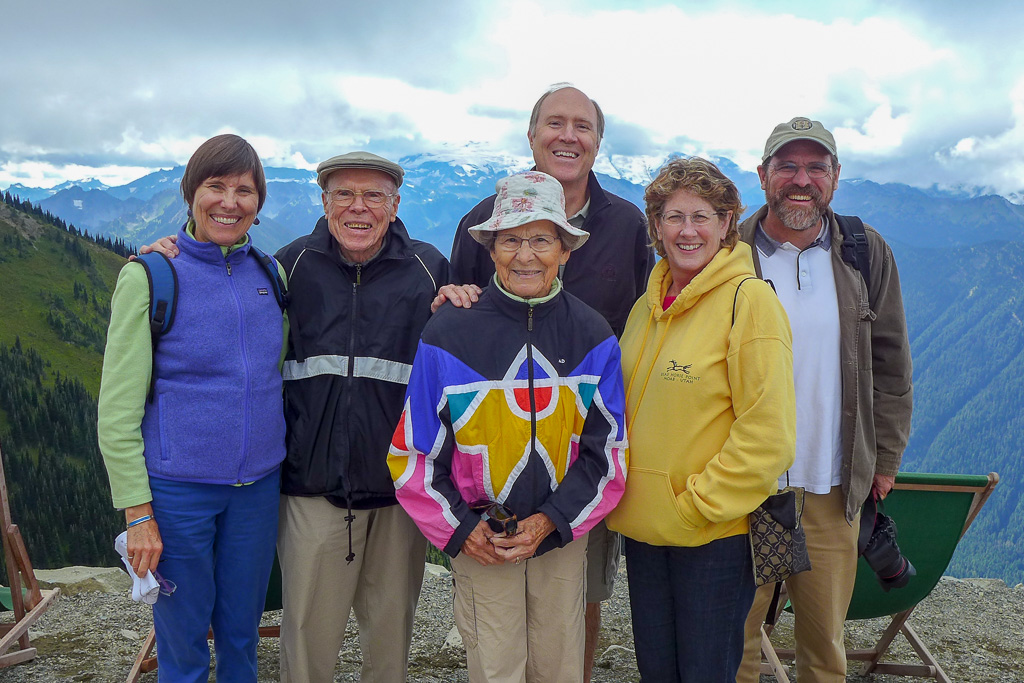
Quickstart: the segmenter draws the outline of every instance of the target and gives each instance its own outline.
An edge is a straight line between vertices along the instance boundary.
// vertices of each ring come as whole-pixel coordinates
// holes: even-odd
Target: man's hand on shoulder
[[[144,245],[139,248],[139,253],[144,254],[154,252],[159,252],[167,257],[172,259],[178,255],[179,251],[176,245],[177,237],[176,235],[164,237],[149,245]],[[128,260],[135,260],[135,256],[131,255]]]
[[[453,285],[449,284],[441,287],[431,305],[431,312],[435,313],[444,302],[449,301],[457,307],[471,308],[472,304],[479,300],[479,296],[482,292],[481,288],[473,284],[459,285]]]

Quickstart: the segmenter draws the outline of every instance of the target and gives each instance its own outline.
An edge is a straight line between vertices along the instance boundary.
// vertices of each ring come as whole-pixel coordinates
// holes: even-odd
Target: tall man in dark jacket
[[[560,275],[566,289],[603,315],[617,336],[621,335],[632,305],[646,289],[647,280],[654,263],[654,254],[649,245],[644,214],[631,203],[602,189],[592,169],[604,133],[604,115],[597,103],[569,84],[557,84],[539,98],[533,109],[527,134],[536,168],[558,179],[563,187],[569,223],[590,233],[589,239],[573,256]],[[600,623],[600,603],[610,598],[619,557],[619,538],[601,523],[590,532],[587,553],[587,586],[585,680],[589,682]],[[452,266],[456,282],[483,287],[489,284],[495,271],[489,252],[470,236],[467,228],[484,223],[491,217],[495,199],[494,194],[481,202],[461,220],[452,247]],[[457,305],[469,304],[472,298],[466,289],[446,288],[443,293]]]
[[[858,516],[868,494],[883,498],[892,488],[909,435],[912,407],[911,359],[898,273],[890,248],[875,230],[866,226],[870,266],[870,281],[842,258],[843,237],[830,204],[840,173],[834,137],[820,122],[800,117],[778,125],[768,139],[758,172],[768,203],[740,225],[741,238],[751,245],[757,275],[772,280],[792,326],[797,415],[796,461],[789,472],[789,483],[806,488],[802,520],[812,569],[789,578],[786,583],[794,609],[797,676],[801,683],[837,683],[847,680],[843,627],[854,585],[857,558]],[[766,585],[758,590],[746,627],[746,647],[737,682],[757,683],[761,629],[774,585]]]
[[[398,502],[386,462],[390,441],[399,419],[416,347],[438,288],[450,281],[448,262],[433,246],[411,238],[397,215],[403,171],[398,164],[365,152],[353,152],[324,161],[318,168],[324,212],[311,234],[284,247],[276,255],[288,274],[292,347],[284,364],[287,457],[282,467],[282,497],[278,547],[283,577],[283,613],[281,635],[281,678],[298,683],[332,681],[350,610],[356,610],[362,654],[362,681],[405,682],[414,613],[423,576],[426,541]]]

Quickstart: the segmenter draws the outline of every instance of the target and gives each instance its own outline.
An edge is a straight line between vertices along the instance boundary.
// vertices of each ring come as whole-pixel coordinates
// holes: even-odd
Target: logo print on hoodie
[[[686,364],[681,364],[675,360],[669,359],[669,364],[661,374],[662,379],[675,382],[683,382],[692,384],[700,380],[700,376],[695,376],[691,374],[692,363]]]

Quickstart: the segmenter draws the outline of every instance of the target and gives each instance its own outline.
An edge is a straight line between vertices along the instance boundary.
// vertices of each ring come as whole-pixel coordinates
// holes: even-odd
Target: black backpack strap
[[[289,303],[289,299],[286,285],[279,271],[276,260],[272,257],[253,245],[250,245],[250,252],[255,256],[266,272],[271,283],[275,297],[282,311],[287,310]]]
[[[160,337],[171,329],[175,317],[178,286],[176,272],[170,260],[159,251],[138,255],[135,261],[145,268],[149,284],[150,304],[150,322],[152,349],[154,359]],[[155,384],[155,367],[152,372],[147,401],[152,403]]]
[[[290,297],[276,259],[250,244],[250,252],[255,256],[266,272],[274,290],[275,297],[282,311],[286,311],[290,304]],[[300,338],[295,316],[289,316],[289,341],[292,348],[300,359],[305,360],[298,345]]]
[[[849,264],[860,272],[869,294],[869,302],[872,308],[875,306],[871,295],[870,256],[869,246],[863,221],[858,216],[847,216],[835,214],[843,239],[841,255],[843,261]]]

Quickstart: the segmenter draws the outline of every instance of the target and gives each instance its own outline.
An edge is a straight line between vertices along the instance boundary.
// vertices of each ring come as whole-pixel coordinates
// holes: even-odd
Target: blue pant
[[[717,540],[699,547],[668,547],[654,546],[625,538],[625,552],[635,648],[641,679],[646,683],[733,683],[743,654],[745,620],[751,606],[755,590],[749,541],[745,534]]]
[[[219,683],[256,682],[258,630],[275,552],[279,502],[279,475],[278,470],[249,486],[235,486],[179,482],[150,477],[154,514],[164,546],[158,568],[163,577],[178,586],[172,596],[161,595],[153,608],[156,635],[159,681],[206,682],[209,676],[210,657],[207,634],[213,627],[216,657],[216,677]]]

